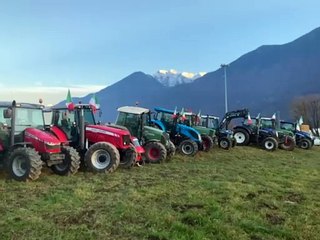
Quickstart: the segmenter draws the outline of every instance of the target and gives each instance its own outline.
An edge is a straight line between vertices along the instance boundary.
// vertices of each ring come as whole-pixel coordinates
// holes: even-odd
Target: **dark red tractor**
[[[141,152],[141,149],[135,146],[132,141],[132,137],[129,131],[126,130],[98,124],[95,119],[92,107],[87,104],[76,104],[71,111],[66,108],[52,108],[52,123],[51,130],[61,141],[70,141],[70,145],[77,149],[82,157],[85,167],[94,172],[104,172],[108,173],[113,172],[119,165],[128,168],[132,167],[139,159],[139,155],[137,149]]]
[[[51,133],[45,130],[44,118],[43,116],[42,105],[37,104],[17,103],[14,100],[12,103],[6,102],[0,102],[0,161],[4,167],[6,167],[11,177],[19,181],[36,180],[41,174],[42,165],[45,164],[53,170],[56,174],[63,175],[72,175],[78,171],[80,164],[80,157],[77,151],[68,145],[68,141],[62,141]]]

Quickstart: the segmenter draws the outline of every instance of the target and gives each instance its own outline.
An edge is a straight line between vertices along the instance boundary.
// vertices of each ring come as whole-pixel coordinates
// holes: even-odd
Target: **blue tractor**
[[[175,111],[157,107],[154,109],[155,111],[154,119],[151,121],[154,126],[168,133],[169,133],[171,141],[178,147],[178,150],[181,154],[191,156],[195,155],[199,149],[202,149],[203,142],[201,136],[199,132],[193,128],[180,123],[180,117],[179,113],[175,114]]]

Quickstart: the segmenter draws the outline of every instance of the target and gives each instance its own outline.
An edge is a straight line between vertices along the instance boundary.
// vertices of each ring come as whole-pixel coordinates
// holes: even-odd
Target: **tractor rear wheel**
[[[214,142],[213,144],[213,139],[210,137],[206,135],[205,135],[201,136],[201,137],[203,141],[203,151],[208,152],[212,147],[213,149]]]
[[[275,151],[278,147],[278,143],[276,139],[272,137],[268,137],[264,139],[262,143],[262,146],[265,150],[270,151]]]
[[[132,147],[127,149],[120,154],[120,166],[123,168],[129,169],[134,166],[135,163],[137,158],[137,153],[134,147]]]
[[[230,140],[228,138],[224,137],[223,136],[220,140],[219,138],[218,144],[219,142],[219,147],[225,150],[229,150],[232,144]]]
[[[307,150],[307,149],[311,148],[312,144],[312,142],[308,139],[303,139],[299,142],[298,146],[303,149]]]
[[[293,151],[295,147],[295,143],[296,145],[294,138],[290,137],[291,136],[286,136],[285,142],[280,144],[279,147],[281,149],[288,151]]]
[[[66,146],[62,147],[62,153],[66,154],[65,155],[65,158],[62,163],[54,165],[51,166],[52,171],[56,174],[62,176],[68,176],[72,175],[76,173],[80,167],[80,156],[78,152],[73,148],[69,146]]]
[[[249,144],[250,138],[250,137],[247,131],[243,129],[235,129],[234,132],[234,138],[236,139],[237,145],[244,146]]]
[[[166,160],[168,161],[172,159],[171,158],[175,155],[176,148],[173,142],[169,140],[169,148],[167,150],[167,156]]]
[[[99,142],[94,144],[89,148],[85,154],[84,160],[86,165],[88,169],[94,172],[100,172],[111,173],[115,171],[119,165],[120,163],[120,157],[119,152],[115,146],[109,143],[105,142]]]
[[[198,151],[198,147],[197,143],[191,140],[187,139],[188,140],[185,140],[180,143],[178,148],[180,153],[187,156],[194,156]]]
[[[18,181],[22,181],[35,180],[40,176],[43,163],[39,154],[35,149],[27,147],[20,147],[15,149],[10,153],[9,157],[8,170],[10,177]]]
[[[149,142],[144,146],[145,152],[146,162],[155,163],[160,163],[166,159],[167,155],[167,151],[163,144],[159,142]]]

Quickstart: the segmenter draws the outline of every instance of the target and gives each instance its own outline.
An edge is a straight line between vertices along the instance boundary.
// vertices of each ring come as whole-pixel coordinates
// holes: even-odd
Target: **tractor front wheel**
[[[198,146],[196,142],[186,139],[188,140],[185,140],[180,143],[178,148],[180,153],[187,156],[194,156],[198,151]]]
[[[135,163],[137,158],[137,152],[134,147],[132,147],[127,149],[120,154],[120,166],[123,168],[129,169],[134,166]]]
[[[294,138],[290,137],[291,136],[286,136],[285,142],[280,144],[279,147],[281,149],[288,151],[293,151],[295,147],[295,143],[296,145]]]
[[[214,143],[212,138],[208,136],[204,135],[203,137],[202,135],[203,145],[203,151],[207,152],[212,148],[213,148]]]
[[[263,148],[268,151],[275,151],[278,147],[278,143],[276,139],[272,137],[268,137],[264,139],[262,143]]]
[[[110,173],[115,171],[119,165],[120,163],[120,157],[119,152],[115,147],[115,146],[109,143],[105,142],[99,142],[94,144],[93,144],[87,151],[84,158],[85,163],[89,170],[93,171],[94,172],[101,172]]]
[[[35,149],[27,147],[20,147],[15,149],[10,153],[9,158],[8,170],[10,177],[18,181],[22,181],[35,180],[40,176],[43,163],[39,154]]]
[[[62,176],[68,176],[72,175],[76,173],[80,167],[80,156],[78,152],[73,148],[69,146],[64,146],[62,149],[62,153],[66,154],[65,155],[65,158],[62,163],[54,165],[51,166],[52,171],[56,174]]]
[[[300,141],[298,145],[299,147],[306,150],[312,147],[312,142],[308,139],[304,139]]]
[[[250,139],[249,135],[247,131],[243,129],[235,129],[234,132],[234,137],[236,140],[237,145],[244,146],[249,144]]]
[[[146,162],[155,163],[160,163],[166,159],[167,155],[167,151],[163,144],[159,142],[149,142],[144,146],[145,150],[145,154]]]
[[[228,138],[222,137],[224,138],[219,139],[219,147],[225,150],[229,150],[232,144],[230,140]]]

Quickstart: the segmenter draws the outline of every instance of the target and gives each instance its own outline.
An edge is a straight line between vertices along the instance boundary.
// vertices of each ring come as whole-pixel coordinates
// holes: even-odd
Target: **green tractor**
[[[291,131],[284,129],[280,127],[280,123],[275,118],[271,118],[261,117],[260,122],[261,120],[261,127],[264,128],[277,130],[277,131],[279,135],[279,148],[284,150],[291,151],[295,148],[296,143],[295,142],[295,134]]]
[[[170,140],[169,135],[165,132],[159,129],[155,128],[150,125],[151,119],[151,114],[150,110],[145,108],[133,106],[125,106],[117,109],[119,113],[115,124],[124,127],[129,130],[132,135],[138,138],[141,144],[145,150],[145,158],[147,162],[154,163],[160,163],[166,159],[170,159],[175,153],[175,148],[174,144]]]
[[[201,120],[200,122],[201,126],[212,129],[214,132],[215,139],[219,147],[223,149],[228,150],[232,147],[236,147],[236,141],[233,135],[233,131],[226,129],[223,128],[223,124],[222,126],[219,121],[219,117],[217,117],[210,115],[203,115],[201,116]]]
[[[209,151],[212,147],[213,149],[215,138],[215,130],[211,129],[201,125],[200,118],[198,115],[191,112],[186,112],[184,113],[186,118],[182,123],[193,128],[199,132],[203,141],[203,150],[205,151]]]

